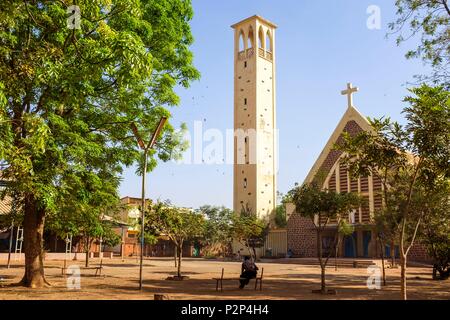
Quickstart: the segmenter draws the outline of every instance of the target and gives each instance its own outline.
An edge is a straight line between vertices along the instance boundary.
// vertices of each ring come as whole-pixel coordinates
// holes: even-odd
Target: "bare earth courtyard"
[[[266,260],[258,263],[259,267],[264,269],[263,291],[254,291],[254,280],[243,290],[238,290],[238,281],[225,281],[223,292],[216,292],[213,277],[219,277],[223,266],[225,270],[225,277],[238,277],[240,269],[240,262],[226,262],[217,260],[187,259],[183,262],[183,274],[189,276],[190,280],[180,281],[166,281],[167,277],[174,274],[174,260],[161,258],[152,258],[145,261],[144,274],[144,290],[140,293],[138,286],[139,265],[136,259],[128,259],[123,262],[119,259],[104,259],[103,277],[94,277],[95,270],[81,270],[81,290],[68,290],[66,285],[67,281],[61,274],[62,261],[46,261],[46,270],[47,280],[52,284],[51,288],[35,290],[11,286],[22,278],[23,267],[16,261],[10,269],[0,268],[0,299],[18,300],[23,299],[52,299],[94,300],[101,299],[140,300],[145,299],[152,300],[155,294],[166,294],[173,300],[232,299],[240,300],[257,299],[286,299],[312,300],[323,299],[390,300],[399,298],[400,269],[387,269],[387,286],[379,290],[369,290],[366,283],[369,276],[365,268],[340,267],[338,271],[334,271],[334,266],[330,266],[327,271],[327,282],[329,287],[337,290],[338,294],[334,296],[323,296],[310,292],[318,288],[320,281],[320,268],[315,265],[309,265],[300,259]],[[431,269],[424,267],[410,267],[408,274],[408,299],[450,299],[450,281],[432,281],[431,276]],[[83,267],[83,261],[70,261],[69,265],[76,264]],[[98,265],[100,261],[93,259],[92,266]],[[5,261],[0,261],[1,266],[5,266]]]

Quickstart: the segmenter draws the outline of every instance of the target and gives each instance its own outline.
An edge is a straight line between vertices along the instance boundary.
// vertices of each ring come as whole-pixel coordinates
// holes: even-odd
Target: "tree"
[[[178,259],[177,270],[177,277],[181,278],[182,249],[185,242],[195,240],[201,238],[204,232],[204,216],[189,209],[175,207],[167,203],[160,202],[155,205],[152,208],[147,214],[145,229],[148,233],[157,235],[167,235],[175,245]]]
[[[398,45],[416,36],[420,36],[420,44],[416,49],[409,51],[406,55],[407,59],[416,58],[420,58],[424,61],[432,66],[433,72],[431,76],[418,76],[420,81],[430,81],[435,84],[442,84],[448,87],[450,86],[450,75],[449,71],[450,61],[450,48],[449,44],[450,22],[450,3],[446,0],[396,0],[397,14],[397,20],[389,24],[389,28],[393,34],[398,34],[397,41]]]
[[[70,235],[75,237],[80,236],[83,242],[83,248],[86,255],[85,266],[89,267],[89,254],[93,242],[101,239],[103,243],[114,246],[120,242],[120,237],[113,231],[113,221],[109,221],[118,213],[120,207],[117,192],[118,180],[114,178],[109,180],[105,176],[101,182],[93,177],[86,176],[76,182],[71,182],[72,189],[67,189],[68,193],[62,192],[58,195],[60,203],[59,210],[53,213],[48,213],[46,228],[54,233],[61,238],[65,238]],[[94,180],[86,181],[91,178]]]
[[[349,165],[349,169],[353,176],[372,174],[380,177],[383,185],[385,211],[390,213],[389,223],[394,223],[398,228],[398,240],[400,248],[401,268],[401,295],[403,299],[407,300],[406,274],[408,254],[413,246],[421,224],[427,212],[425,202],[429,190],[434,190],[437,183],[443,179],[450,177],[450,146],[448,142],[450,138],[450,93],[441,87],[431,87],[425,85],[410,90],[413,96],[408,96],[403,100],[410,105],[403,110],[406,116],[407,124],[403,126],[388,119],[380,119],[370,120],[373,130],[369,132],[362,132],[355,136],[345,135],[344,140],[338,147],[348,155],[342,160]]]
[[[9,181],[8,192],[17,194],[23,208],[24,228],[25,271],[21,284],[31,287],[45,286],[42,243],[46,216],[59,213],[58,194],[71,189],[71,183],[85,176],[102,183],[100,176],[119,177],[123,167],[142,160],[129,124],[134,121],[143,135],[150,135],[162,116],[171,117],[167,107],[177,105],[180,101],[173,88],[178,85],[188,87],[191,81],[199,78],[199,72],[192,66],[193,56],[188,47],[193,43],[189,23],[193,15],[190,1],[186,0],[120,0],[76,1],[81,13],[79,29],[67,27],[68,4],[63,1],[34,1],[9,0],[0,2],[0,134],[0,161],[6,165],[1,177]],[[150,155],[149,171],[155,167],[158,159],[167,160],[175,155],[180,142],[172,126],[167,125],[156,148]]]
[[[233,211],[224,207],[203,206],[199,210],[205,217],[205,230],[202,241],[204,242],[206,249],[207,255],[213,254],[215,255],[220,252],[224,253],[229,251],[232,243],[232,233]]]
[[[286,208],[284,203],[281,204],[276,206],[275,213],[275,223],[277,227],[281,228],[285,228],[287,227],[287,223]]]
[[[237,241],[242,245],[246,247],[251,257],[256,261],[256,248],[263,247],[267,235],[269,231],[269,224],[265,221],[258,218],[252,211],[247,204],[247,207],[243,207],[241,213],[239,214],[234,213],[232,220],[232,238]]]
[[[450,178],[445,181],[441,181],[431,193],[429,189],[423,200],[425,209],[424,218],[423,229],[419,237],[422,243],[426,245],[428,253],[434,260],[433,279],[444,280],[450,278],[450,195]]]
[[[385,262],[385,249],[387,244],[390,244],[391,248],[391,267],[396,267],[395,256],[395,244],[398,238],[399,234],[399,222],[397,218],[397,215],[390,211],[385,207],[374,213],[374,219],[377,241],[379,243],[382,262],[383,280],[383,284],[386,285]]]
[[[332,255],[334,247],[334,251],[338,242],[339,233],[336,230],[333,243],[329,248],[328,254],[324,254],[323,249],[322,238],[325,228],[329,225],[332,220],[336,220],[339,227],[341,224],[341,220],[348,216],[360,203],[360,198],[356,195],[352,193],[338,193],[327,190],[322,190],[315,183],[311,184],[305,184],[292,190],[290,194],[296,207],[296,211],[303,217],[310,219],[314,225],[316,231],[318,258],[321,270],[321,287],[320,291],[323,295],[327,293],[326,284],[326,267],[329,259]]]

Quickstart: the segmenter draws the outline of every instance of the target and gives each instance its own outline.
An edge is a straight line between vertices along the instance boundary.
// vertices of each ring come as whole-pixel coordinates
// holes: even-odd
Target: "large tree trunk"
[[[401,256],[401,295],[403,300],[407,300],[407,293],[406,274],[406,270],[407,256],[403,254]]]
[[[24,238],[23,242],[25,257],[25,272],[20,284],[32,288],[41,288],[49,284],[45,281],[43,257],[43,238],[45,218],[45,212],[43,209],[39,208],[34,198],[31,194],[25,195],[24,212]]]

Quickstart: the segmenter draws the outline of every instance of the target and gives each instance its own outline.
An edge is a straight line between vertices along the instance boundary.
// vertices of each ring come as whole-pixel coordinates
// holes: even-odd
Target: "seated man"
[[[244,262],[242,264],[242,269],[241,273],[240,278],[246,278],[240,280],[240,284],[239,288],[242,289],[250,282],[250,279],[256,278],[257,274],[258,267],[256,265],[253,261],[249,256],[245,256],[244,258]]]

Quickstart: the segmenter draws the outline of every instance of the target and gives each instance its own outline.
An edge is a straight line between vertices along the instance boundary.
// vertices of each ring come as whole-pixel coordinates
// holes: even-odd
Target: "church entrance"
[[[356,254],[357,234],[358,233],[354,232],[353,235],[345,237],[344,244],[344,257],[347,258],[356,258]]]
[[[363,234],[363,256],[364,258],[368,258],[369,256],[369,247],[371,239],[372,236],[371,231],[364,231]]]

